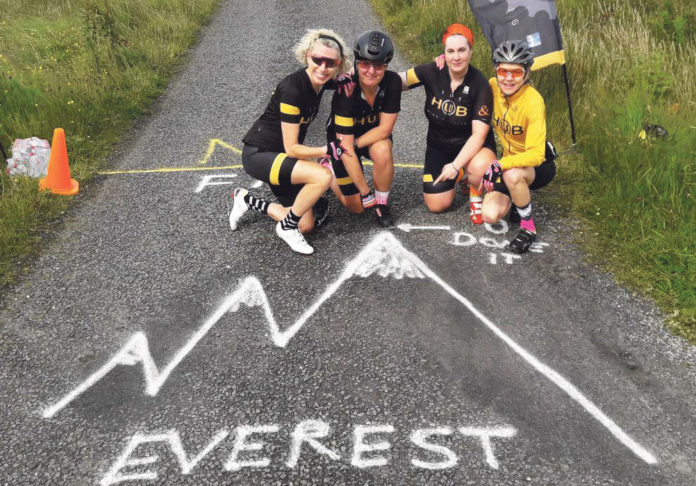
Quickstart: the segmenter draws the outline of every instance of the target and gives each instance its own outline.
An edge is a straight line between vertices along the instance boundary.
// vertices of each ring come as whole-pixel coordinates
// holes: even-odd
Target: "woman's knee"
[[[358,200],[352,199],[345,200],[343,204],[347,211],[352,214],[361,214],[364,212],[364,208],[361,202],[358,197]]]
[[[433,213],[441,213],[446,211],[452,206],[453,202],[453,198],[431,198],[425,197],[424,200],[426,206],[429,211]]]
[[[500,221],[505,215],[502,210],[498,207],[493,207],[484,205],[482,208],[482,218],[485,223],[494,224]]]
[[[508,187],[511,187],[523,184],[527,185],[525,174],[524,170],[515,168],[503,171],[503,179],[505,183]]]
[[[473,157],[467,167],[467,171],[470,178],[479,179],[491,165],[495,159],[495,154],[489,149],[484,147]]]
[[[326,187],[327,188],[330,186],[333,179],[333,173],[327,168],[323,167],[319,167],[320,170],[317,177],[317,182]]]
[[[392,149],[392,143],[388,139],[377,142],[371,146],[369,151],[371,159],[375,165],[382,166],[386,165],[393,164]]]
[[[493,192],[486,195],[483,202],[482,209],[482,218],[485,223],[494,224],[498,222],[505,217],[510,208],[511,202],[509,198],[501,193],[497,192]]]

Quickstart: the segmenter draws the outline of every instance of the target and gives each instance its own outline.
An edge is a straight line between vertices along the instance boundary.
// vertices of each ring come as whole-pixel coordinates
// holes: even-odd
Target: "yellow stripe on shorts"
[[[288,155],[284,153],[279,153],[274,160],[270,171],[269,180],[272,185],[279,185],[279,173],[283,162]]]
[[[352,179],[349,177],[346,177],[342,178],[337,178],[337,183],[342,186],[348,185],[353,183]]]
[[[415,68],[410,68],[412,69],[408,69],[406,77],[407,85],[411,86],[420,82],[420,81],[415,72]]]
[[[423,177],[423,182],[426,183],[432,183],[434,180],[432,174],[424,174]]]
[[[300,115],[300,109],[297,107],[284,103],[280,102],[280,109],[281,113],[282,113],[290,115]]]
[[[337,115],[335,115],[334,119],[337,126],[348,127],[353,127],[354,125],[354,121],[352,117],[344,117]]]

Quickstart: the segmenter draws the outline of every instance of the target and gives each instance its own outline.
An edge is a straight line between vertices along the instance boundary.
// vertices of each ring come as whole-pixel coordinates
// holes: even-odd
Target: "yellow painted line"
[[[170,168],[148,169],[140,169],[117,171],[106,171],[98,172],[99,175],[111,175],[134,174],[159,173],[171,173],[182,172],[199,171],[222,170],[237,169],[242,168],[241,164],[236,165],[215,167],[192,167]]]
[[[242,151],[238,148],[219,139],[211,139],[207,150],[203,159],[198,162],[201,165],[207,164],[212,156],[217,146],[221,146],[238,154],[241,155]]]
[[[130,175],[156,173],[166,173],[189,172],[202,171],[225,170],[239,169],[243,167],[240,163],[235,165],[211,167],[175,167],[152,169],[137,169],[127,170],[101,171],[96,174],[100,175]],[[420,169],[424,166],[417,164],[394,164],[395,167],[406,168],[413,168]],[[364,165],[373,166],[373,161],[367,160],[363,162]]]

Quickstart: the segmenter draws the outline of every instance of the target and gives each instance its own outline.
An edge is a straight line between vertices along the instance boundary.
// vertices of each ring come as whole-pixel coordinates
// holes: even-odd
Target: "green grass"
[[[0,140],[9,153],[13,139],[35,136],[50,140],[55,127],[65,128],[72,176],[83,184],[105,167],[105,160],[111,149],[135,119],[146,113],[149,105],[160,94],[202,25],[210,18],[220,0],[0,0]],[[23,266],[22,262],[35,255],[40,241],[57,224],[57,219],[73,199],[38,191],[38,181],[24,177],[10,178],[3,169],[0,176],[0,287],[13,281]]]
[[[614,274],[617,281],[652,297],[670,318],[668,324],[674,332],[696,344],[696,163],[693,156],[696,140],[696,6],[689,0],[647,0],[637,5],[629,0],[591,1],[560,0],[557,4],[566,49],[579,151],[559,159],[559,175],[544,197],[583,224],[577,238],[593,261]],[[455,0],[371,0],[374,7],[396,39],[397,45],[415,63],[428,61],[441,52],[440,34],[446,26],[458,20],[474,29],[476,40],[472,63],[491,76],[490,49],[465,1]],[[553,66],[533,73],[534,84],[546,99],[549,136],[563,153],[571,144],[567,105],[559,66]],[[639,140],[638,135],[645,123],[659,124],[670,132],[666,139]]]

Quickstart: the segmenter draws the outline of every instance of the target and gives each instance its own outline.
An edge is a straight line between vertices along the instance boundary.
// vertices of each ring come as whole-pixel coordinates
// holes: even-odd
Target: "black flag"
[[[555,3],[553,0],[468,0],[469,5],[493,51],[501,43],[508,40],[525,40],[535,53],[535,61],[531,70],[537,70],[552,64],[565,64],[563,45]]]

